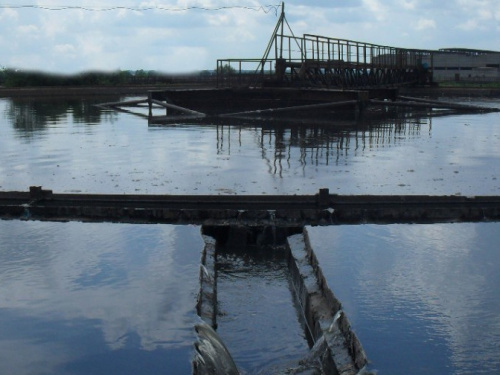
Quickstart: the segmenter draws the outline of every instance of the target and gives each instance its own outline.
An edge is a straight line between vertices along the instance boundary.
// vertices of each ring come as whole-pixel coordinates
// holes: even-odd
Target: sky
[[[281,12],[281,2],[273,0],[75,0],[0,0],[0,67],[68,74],[92,70],[108,71],[141,69],[177,73],[216,69],[216,59],[235,58],[262,58]],[[295,36],[312,34],[396,47],[424,49],[465,48],[500,50],[500,0],[313,0],[307,1],[289,0],[285,2],[286,18]]]

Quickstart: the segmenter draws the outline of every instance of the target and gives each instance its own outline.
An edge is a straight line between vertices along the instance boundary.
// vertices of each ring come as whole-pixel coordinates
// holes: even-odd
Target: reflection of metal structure
[[[308,165],[336,165],[347,162],[355,154],[361,154],[374,147],[379,148],[395,146],[402,141],[402,137],[420,137],[421,125],[417,120],[387,120],[384,122],[380,122],[363,125],[359,124],[355,125],[339,124],[335,126],[328,125],[294,126],[286,126],[262,128],[259,147],[262,151],[262,157],[266,161],[270,174],[282,176],[284,171],[299,167],[304,169]],[[266,152],[269,147],[271,152]]]
[[[284,4],[282,4],[282,12],[262,59],[220,59],[217,63],[218,87],[255,84],[302,86],[317,86],[351,88],[387,86],[394,86],[424,82],[428,79],[427,71],[422,64],[423,59],[432,60],[432,51],[398,48],[308,34],[298,37],[294,35],[285,17]],[[285,33],[285,23],[291,35]],[[274,49],[274,57],[269,56]]]

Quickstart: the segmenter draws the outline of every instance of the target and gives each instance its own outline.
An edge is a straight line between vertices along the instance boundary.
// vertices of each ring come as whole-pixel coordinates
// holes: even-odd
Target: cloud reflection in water
[[[346,226],[309,229],[313,244],[330,286],[341,301],[375,368],[384,373],[458,373],[495,373],[500,371],[500,318],[497,313],[500,309],[500,274],[499,223],[462,224],[406,225],[378,225]]]
[[[74,372],[100,357],[102,363],[94,371],[99,371],[112,363],[149,361],[150,356],[158,357],[156,366],[178,365],[188,370],[191,348],[195,338],[192,329],[196,319],[195,311],[200,253],[203,245],[198,228],[193,226],[139,225],[26,222],[0,222],[0,281],[3,290],[0,299],[0,319],[3,328],[0,332],[0,362],[0,372],[22,374],[63,373],[60,368],[75,365]],[[109,360],[102,362],[102,356],[110,356]]]

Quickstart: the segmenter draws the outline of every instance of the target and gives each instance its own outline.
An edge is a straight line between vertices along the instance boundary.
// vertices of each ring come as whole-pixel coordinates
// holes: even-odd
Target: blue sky
[[[90,70],[143,69],[170,72],[184,72],[215,68],[217,58],[257,58],[262,56],[278,18],[275,6],[282,2],[245,0],[146,0],[142,1],[124,0],[117,1],[107,0],[0,0],[0,67],[36,70],[58,73],[72,73]],[[285,2],[286,17],[295,35],[307,33],[398,47],[429,49],[455,47],[500,50],[500,0],[353,0],[307,1],[290,0]],[[81,7],[88,9],[59,9],[64,6]],[[31,8],[19,6],[36,6]]]

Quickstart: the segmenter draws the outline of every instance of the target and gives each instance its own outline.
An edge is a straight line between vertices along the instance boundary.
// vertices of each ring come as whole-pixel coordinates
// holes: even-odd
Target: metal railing
[[[217,87],[228,87],[247,86],[271,79],[275,76],[275,59],[217,59]]]
[[[274,39],[274,57],[259,59],[221,59],[217,61],[217,87],[240,86],[261,83],[267,80],[279,80],[277,65],[278,60],[286,65],[285,75],[290,75],[293,68],[299,68],[305,63],[318,65],[323,70],[327,68],[336,69],[365,70],[404,70],[419,69],[424,61],[432,61],[432,51],[424,50],[399,48],[355,41],[308,34],[299,37],[277,33]]]

